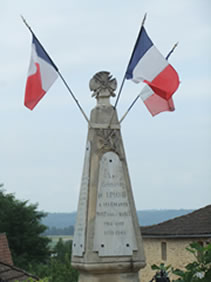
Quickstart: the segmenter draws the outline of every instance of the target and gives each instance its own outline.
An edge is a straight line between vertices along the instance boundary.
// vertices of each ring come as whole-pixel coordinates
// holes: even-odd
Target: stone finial
[[[94,92],[92,95],[92,97],[96,97],[96,99],[100,98],[100,97],[104,98],[105,97],[115,96],[114,90],[115,91],[117,87],[117,82],[115,78],[112,79],[112,75],[109,74],[111,73],[104,71],[96,73],[90,81],[89,86],[91,91],[95,91]]]

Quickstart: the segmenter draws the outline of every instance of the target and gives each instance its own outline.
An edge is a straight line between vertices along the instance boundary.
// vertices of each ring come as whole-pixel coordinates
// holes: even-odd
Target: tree
[[[72,268],[71,264],[72,242],[73,241],[67,241],[65,242],[60,238],[56,245],[53,249],[52,251],[52,255],[47,264],[40,264],[35,266],[31,271],[44,280],[40,280],[40,281],[49,282],[77,282],[78,280],[78,275],[79,277],[78,271]]]
[[[67,241],[65,242],[61,239],[60,238],[54,249],[54,255],[51,261],[50,267],[51,271],[51,276],[49,280],[49,281],[54,282],[77,282],[78,280],[78,271],[72,268],[71,263],[72,243],[72,241]]]
[[[21,201],[15,198],[14,194],[6,194],[4,190],[0,190],[0,233],[6,233],[8,240],[13,259],[15,265],[26,270],[28,270],[32,264],[40,263],[44,263],[48,259],[50,252],[48,245],[50,241],[47,237],[43,237],[42,233],[48,228],[41,223],[41,219],[47,215],[43,212],[37,210],[37,204],[31,204],[27,201]]]

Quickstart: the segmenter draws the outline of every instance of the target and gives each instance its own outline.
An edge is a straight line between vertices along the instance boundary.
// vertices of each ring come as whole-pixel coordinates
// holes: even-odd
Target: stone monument
[[[79,282],[139,282],[139,278],[138,271],[145,266],[145,260],[142,240],[135,207],[124,149],[120,129],[120,125],[115,108],[110,103],[110,96],[115,96],[114,92],[117,86],[116,79],[112,78],[109,72],[98,72],[90,81],[90,89],[97,100],[97,105],[92,111],[89,126],[81,185],[72,251],[72,263],[73,267],[79,270],[80,274]]]

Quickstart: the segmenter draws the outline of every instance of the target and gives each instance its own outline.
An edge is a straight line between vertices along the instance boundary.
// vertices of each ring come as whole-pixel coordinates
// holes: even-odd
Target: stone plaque
[[[133,250],[137,250],[137,246],[136,242],[134,229],[126,185],[125,178],[123,171],[122,164],[117,154],[113,152],[106,152],[100,161],[99,178],[97,196],[96,217],[94,239],[94,251],[98,252],[99,256],[123,256],[132,255]]]
[[[74,234],[73,245],[73,255],[76,256],[83,256],[83,255],[85,248],[85,232],[87,216],[88,193],[89,177],[90,158],[90,154],[91,148],[90,142],[88,142],[86,148],[85,158],[81,183],[80,193],[78,205],[77,215]]]

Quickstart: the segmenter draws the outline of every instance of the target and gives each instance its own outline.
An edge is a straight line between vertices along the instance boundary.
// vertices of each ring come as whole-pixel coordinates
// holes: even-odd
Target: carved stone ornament
[[[98,150],[98,152],[114,151],[115,152],[119,155],[120,155],[119,134],[119,130],[105,129],[99,129],[95,131],[99,139],[99,142],[100,146]]]
[[[97,97],[95,98],[104,97],[108,97],[113,96],[114,98],[115,94],[114,91],[116,90],[117,86],[117,82],[115,78],[112,78],[112,74],[111,76],[110,73],[105,71],[103,71],[95,74],[92,79],[91,79],[89,84],[90,90],[94,92],[92,95],[92,97]]]

